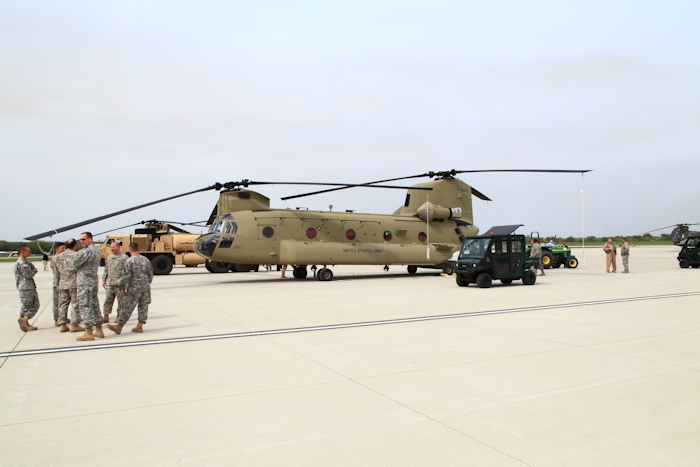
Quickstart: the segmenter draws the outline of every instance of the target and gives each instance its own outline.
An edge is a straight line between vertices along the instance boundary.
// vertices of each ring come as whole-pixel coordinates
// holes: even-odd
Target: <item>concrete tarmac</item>
[[[676,247],[636,247],[631,249],[631,274],[619,274],[606,274],[601,248],[578,251],[580,268],[549,270],[534,286],[494,284],[493,288],[457,287],[454,278],[423,270],[411,277],[401,268],[336,266],[334,281],[280,279],[279,272],[210,274],[203,268],[174,268],[172,275],[155,277],[149,319],[143,335],[128,332],[136,323],[136,311],[120,336],[105,329],[106,338],[86,343],[75,341],[76,334],[59,333],[52,320],[51,271],[37,274],[42,309],[32,322],[40,330],[24,334],[17,325],[19,299],[10,264],[0,264],[0,465],[423,465],[458,466],[700,465],[700,270],[678,268]]]

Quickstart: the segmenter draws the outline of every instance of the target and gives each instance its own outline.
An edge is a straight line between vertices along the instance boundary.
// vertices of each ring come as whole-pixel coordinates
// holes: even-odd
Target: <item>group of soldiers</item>
[[[153,278],[153,271],[149,260],[140,254],[138,244],[132,242],[129,246],[129,256],[121,252],[121,242],[110,243],[111,254],[106,261],[101,283],[107,292],[102,315],[98,295],[99,282],[98,271],[102,257],[100,250],[94,246],[91,232],[83,232],[79,239],[83,248],[78,252],[76,239],[71,239],[56,245],[56,254],[50,263],[53,274],[53,312],[55,324],[61,332],[85,332],[75,340],[88,341],[105,337],[101,325],[107,322],[107,327],[117,334],[121,334],[122,329],[138,304],[138,324],[131,332],[142,332],[147,320],[148,306],[151,302],[150,284]],[[39,310],[40,303],[34,279],[38,269],[26,259],[31,255],[28,246],[21,246],[18,252],[20,256],[14,268],[16,284],[20,294],[21,304],[19,323],[20,329],[25,332],[36,330],[29,322]],[[116,298],[117,304],[117,316],[112,326],[109,317]],[[70,320],[68,316],[68,307],[73,304]]]

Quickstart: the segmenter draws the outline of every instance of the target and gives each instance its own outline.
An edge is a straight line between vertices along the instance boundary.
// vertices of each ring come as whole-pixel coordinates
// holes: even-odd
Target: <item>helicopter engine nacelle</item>
[[[426,202],[419,207],[416,212],[419,217],[424,220],[430,220],[430,222],[442,222],[447,219],[457,219],[462,217],[462,209],[459,207],[448,208],[434,205],[430,202]]]

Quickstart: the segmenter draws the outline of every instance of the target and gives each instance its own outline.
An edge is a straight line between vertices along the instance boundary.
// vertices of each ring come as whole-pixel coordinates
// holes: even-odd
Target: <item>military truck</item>
[[[144,221],[144,228],[136,228],[133,234],[109,234],[100,248],[104,262],[111,254],[110,244],[119,240],[122,244],[122,251],[128,254],[128,244],[135,241],[139,246],[140,254],[148,258],[151,263],[155,275],[166,275],[170,273],[174,265],[183,265],[187,267],[196,267],[202,264],[212,273],[220,273],[257,270],[258,265],[242,265],[214,262],[208,260],[194,252],[193,243],[200,235],[190,233],[179,228],[160,221]]]
[[[456,282],[459,286],[467,286],[475,282],[480,288],[487,288],[491,286],[493,280],[499,280],[505,285],[509,285],[515,280],[521,280],[526,285],[533,285],[536,281],[535,269],[540,261],[536,258],[529,258],[526,252],[525,235],[515,235],[511,233],[520,226],[497,226],[487,230],[488,234],[466,238],[460,251],[455,270]]]

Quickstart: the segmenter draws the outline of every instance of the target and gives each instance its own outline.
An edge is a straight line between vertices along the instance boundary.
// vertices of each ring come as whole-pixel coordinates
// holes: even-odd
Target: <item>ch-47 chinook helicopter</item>
[[[194,241],[195,252],[217,264],[294,264],[294,277],[300,279],[308,276],[308,266],[322,266],[315,276],[322,281],[332,280],[333,272],[328,267],[342,264],[357,265],[408,265],[408,273],[415,273],[418,267],[442,268],[460,247],[464,237],[476,235],[480,230],[473,224],[472,195],[487,201],[491,199],[454,176],[461,173],[502,172],[541,173],[583,173],[587,170],[494,169],[433,172],[359,184],[240,181],[214,185],[130,208],[32,236],[26,240],[35,240],[162,202],[209,190],[223,190],[209,220],[210,231]],[[407,189],[404,204],[392,214],[275,209],[270,207],[269,198],[246,187],[257,185],[288,185],[328,185],[334,188],[282,198],[284,200],[355,187],[372,188]],[[380,185],[389,182],[416,178],[431,178],[435,180],[406,187]]]
[[[675,246],[680,244],[689,237],[696,237],[700,236],[700,232],[690,231],[690,226],[700,225],[700,221],[699,223],[687,224],[676,224],[645,232],[650,234],[651,233],[670,228],[674,228],[669,235],[668,238]]]

